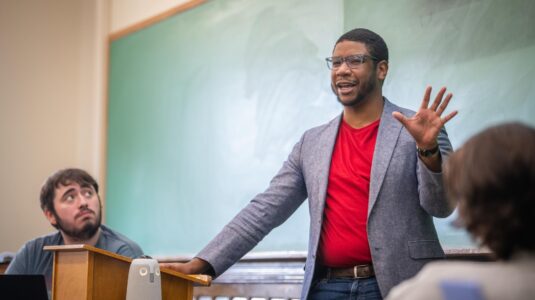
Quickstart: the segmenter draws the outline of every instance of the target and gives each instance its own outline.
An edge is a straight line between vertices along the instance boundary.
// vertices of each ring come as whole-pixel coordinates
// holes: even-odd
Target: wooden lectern
[[[52,282],[52,299],[56,300],[69,299],[80,299],[89,300],[112,299],[124,300],[126,296],[129,269],[132,259],[104,250],[87,245],[66,245],[62,246],[44,246],[45,251],[54,251],[53,275]],[[161,269],[162,299],[180,299],[189,300],[193,299],[193,284],[209,286],[212,279],[208,275],[188,275],[166,269]]]

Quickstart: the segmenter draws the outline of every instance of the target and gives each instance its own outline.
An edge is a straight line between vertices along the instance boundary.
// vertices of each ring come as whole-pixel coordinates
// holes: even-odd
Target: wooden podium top
[[[124,262],[131,263],[133,259],[128,257],[123,256],[115,253],[88,245],[84,244],[78,244],[74,245],[68,245],[46,246],[43,249],[46,251],[76,251],[85,250],[101,254]],[[200,285],[207,286],[211,285],[211,277],[207,275],[189,275],[165,268],[164,268],[159,271],[164,273],[187,280],[194,282]]]

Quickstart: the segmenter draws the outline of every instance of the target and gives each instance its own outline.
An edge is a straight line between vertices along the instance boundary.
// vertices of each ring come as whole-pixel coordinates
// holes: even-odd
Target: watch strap
[[[426,149],[420,148],[418,146],[416,147],[418,154],[422,157],[430,157],[438,153],[439,152],[439,148],[438,143],[436,146],[430,149]]]

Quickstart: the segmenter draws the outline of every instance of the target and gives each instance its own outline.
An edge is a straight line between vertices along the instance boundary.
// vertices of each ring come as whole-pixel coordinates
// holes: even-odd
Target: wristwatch
[[[416,147],[418,154],[422,157],[430,157],[438,153],[439,152],[439,148],[438,143],[436,146],[430,149],[423,149],[418,147],[418,146]]]

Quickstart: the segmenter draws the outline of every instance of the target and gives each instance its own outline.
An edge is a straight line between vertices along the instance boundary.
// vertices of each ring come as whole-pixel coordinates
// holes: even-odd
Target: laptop
[[[44,275],[14,275],[0,274],[0,298],[7,300],[24,300],[28,299],[43,300],[49,300]]]

